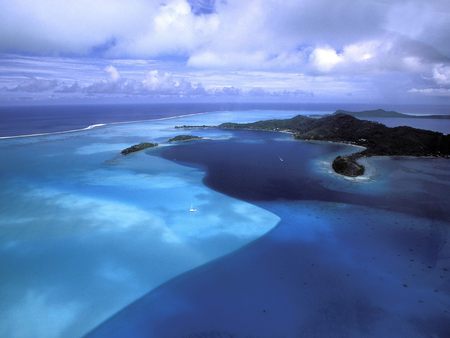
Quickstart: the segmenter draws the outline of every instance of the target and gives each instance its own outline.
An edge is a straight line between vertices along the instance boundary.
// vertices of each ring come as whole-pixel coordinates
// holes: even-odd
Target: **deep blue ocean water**
[[[31,135],[29,134],[50,133],[82,129],[93,125],[163,118],[168,117],[207,111],[209,106],[196,105],[144,104],[128,104],[100,105],[89,105],[23,106],[0,107],[0,136]]]
[[[87,334],[97,337],[448,337],[450,317],[450,252],[448,231],[450,224],[450,162],[444,159],[372,158],[365,160],[368,174],[359,179],[346,179],[332,172],[330,162],[336,155],[355,151],[354,147],[333,143],[296,141],[286,134],[229,131],[208,129],[191,132],[208,138],[200,142],[171,144],[166,141],[181,132],[174,125],[214,125],[225,121],[247,122],[276,117],[283,118],[310,111],[284,110],[232,110],[145,122],[109,125],[80,132],[0,140],[0,312],[0,337],[77,337]],[[141,141],[159,142],[159,147],[124,157],[119,154],[121,149]]]
[[[450,198],[450,163],[443,159],[377,159],[369,164],[378,171],[370,180],[360,182],[332,176],[327,170],[320,171],[322,160],[350,150],[347,146],[325,143],[294,142],[288,135],[240,131],[233,134],[234,138],[224,141],[199,142],[158,150],[158,155],[166,159],[205,170],[204,183],[215,190],[252,203],[279,216],[281,221],[276,228],[258,240],[227,256],[189,272],[167,283],[123,310],[92,333],[92,337],[399,337],[450,337]]]

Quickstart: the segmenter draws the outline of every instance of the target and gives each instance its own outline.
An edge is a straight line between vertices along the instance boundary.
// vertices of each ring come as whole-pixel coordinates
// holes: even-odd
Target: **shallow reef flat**
[[[172,127],[177,124],[197,124],[199,120],[211,124],[218,120],[225,121],[235,116],[237,122],[255,118],[259,114],[255,111],[247,117],[228,112],[136,123],[111,125],[80,132],[0,140],[0,155],[5,159],[0,167],[0,272],[3,277],[0,282],[0,337],[24,336],[29,337],[79,337],[142,295],[175,276],[235,250],[257,238],[274,227],[280,221],[277,216],[252,204],[229,197],[211,190],[202,183],[204,173],[200,170],[186,167],[153,155],[159,147],[146,149],[129,156],[121,156],[121,150],[146,140],[159,143],[161,147],[170,147],[166,140],[180,133]],[[212,138],[228,138],[228,133],[207,131],[197,135]],[[198,212],[190,212],[191,205]]]

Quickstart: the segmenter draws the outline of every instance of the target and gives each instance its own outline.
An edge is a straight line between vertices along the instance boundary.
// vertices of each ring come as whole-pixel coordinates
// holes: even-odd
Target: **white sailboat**
[[[197,212],[197,208],[194,208],[192,204],[191,205],[189,209],[189,212]]]

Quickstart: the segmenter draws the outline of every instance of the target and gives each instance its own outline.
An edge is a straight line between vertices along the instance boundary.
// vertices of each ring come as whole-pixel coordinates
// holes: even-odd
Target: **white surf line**
[[[4,136],[0,136],[0,140],[5,139],[24,138],[29,137],[46,136],[63,134],[70,133],[80,132],[94,129],[95,128],[113,125],[128,124],[146,122],[166,120],[175,119],[179,118],[199,115],[208,114],[214,112],[198,112],[200,113],[185,114],[174,116],[151,119],[138,120],[117,122],[105,123],[96,124],[90,125],[84,128],[62,131],[44,133],[26,134],[22,135]]]
[[[91,125],[88,125],[90,126],[84,128],[76,129],[65,131],[61,131],[45,133],[26,134],[22,135],[6,136],[1,136],[0,139],[5,139],[24,138],[29,137],[44,136],[62,134],[78,132],[89,130],[106,125],[107,124],[95,124]]]

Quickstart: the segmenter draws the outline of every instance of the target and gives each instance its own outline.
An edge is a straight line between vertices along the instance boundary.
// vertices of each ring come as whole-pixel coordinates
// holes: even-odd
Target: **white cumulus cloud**
[[[120,74],[117,69],[117,68],[111,65],[105,67],[105,71],[107,72],[110,77],[111,81],[116,82],[120,79]]]
[[[338,55],[338,53],[332,48],[327,47],[325,48],[317,48],[311,53],[310,58],[311,62],[315,68],[317,68],[319,71],[326,72],[332,69],[337,65],[343,61],[342,55]]]

